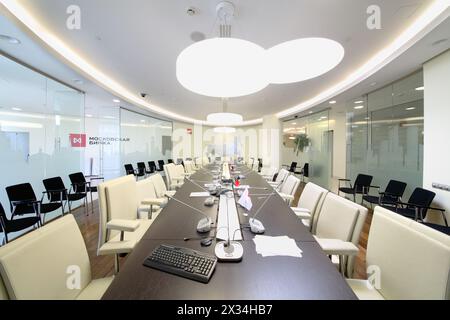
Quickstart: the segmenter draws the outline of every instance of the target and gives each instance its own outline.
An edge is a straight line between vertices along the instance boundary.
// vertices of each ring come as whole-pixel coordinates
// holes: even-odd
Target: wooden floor
[[[113,274],[114,264],[114,260],[112,256],[97,256],[97,251],[99,228],[99,218],[97,201],[94,201],[94,213],[91,212],[91,208],[89,205],[89,215],[86,215],[84,206],[72,211],[83,235],[89,255],[91,263],[92,275],[94,279],[105,277]],[[359,245],[360,251],[355,264],[354,278],[362,279],[366,279],[366,273],[365,260],[368,236],[370,225],[372,218],[372,211],[370,210],[361,234]],[[294,204],[297,203],[304,186],[303,183],[298,190],[294,200]],[[126,261],[126,257],[120,259],[121,265]]]

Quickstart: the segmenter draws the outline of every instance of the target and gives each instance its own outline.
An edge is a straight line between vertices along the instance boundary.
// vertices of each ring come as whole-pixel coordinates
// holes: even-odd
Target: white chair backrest
[[[176,166],[172,163],[171,163],[163,166],[164,171],[167,185],[167,189],[170,189],[171,183],[172,185],[171,176],[171,172],[170,168]]]
[[[280,183],[284,183],[286,179],[289,174],[289,171],[285,169],[281,169],[278,174],[276,180],[276,181],[279,185]]]
[[[179,177],[183,177],[183,175],[185,172],[185,168],[180,164],[181,165],[176,165],[173,171],[174,175],[172,176],[179,178]]]
[[[195,167],[193,162],[191,161],[186,160],[184,163],[185,166],[184,166],[186,173],[187,173],[191,174],[195,172],[194,167]]]
[[[358,208],[354,206],[352,202],[332,193],[328,193],[325,199],[318,217],[316,228],[316,236],[320,238],[339,239],[343,241],[351,241],[354,228],[356,224],[359,212]]]
[[[318,216],[324,200],[328,192],[329,191],[311,182],[308,182],[305,186],[300,196],[299,201],[297,207],[307,209],[311,212],[311,223],[310,227],[312,232],[313,225],[315,227]]]
[[[417,222],[380,207],[375,207],[369,235],[366,260],[368,266],[375,266],[380,272],[380,285],[379,292],[387,299],[450,299],[450,237]]]
[[[148,198],[157,198],[153,181],[149,178],[148,178],[140,180],[136,184],[138,205],[140,205],[141,201]]]
[[[261,170],[261,175],[265,176],[272,177],[277,173],[277,169],[274,167],[263,167]]]
[[[89,258],[83,238],[73,215],[69,214],[47,224],[42,227],[15,240],[0,248],[0,273],[8,293],[9,299],[45,299],[59,299],[68,300],[75,299],[80,293],[91,281],[91,271]],[[80,289],[71,289],[67,286],[69,266],[75,266],[79,269],[80,283]]]
[[[119,178],[107,181],[99,184],[98,189],[99,216],[99,234],[98,249],[109,239],[109,233],[106,229],[106,225],[109,220],[111,220],[111,216],[108,207],[108,199],[106,190],[111,186],[115,184],[120,184],[127,181],[136,181],[132,175],[127,175],[129,176],[124,176]]]
[[[162,177],[160,174],[156,174],[154,175],[153,175],[149,178],[153,183],[155,189],[156,197],[158,198],[162,198],[164,197],[167,190],[166,186]]]
[[[298,187],[300,183],[300,179],[299,179],[292,175],[290,175],[281,187],[280,192],[286,194],[294,196],[295,192],[296,192]]]

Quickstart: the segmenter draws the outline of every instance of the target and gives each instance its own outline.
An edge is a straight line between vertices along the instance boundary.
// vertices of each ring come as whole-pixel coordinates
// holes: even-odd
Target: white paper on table
[[[253,205],[252,202],[251,198],[249,197],[249,193],[248,188],[246,188],[239,200],[238,203],[248,211],[250,211]]]
[[[247,189],[251,187],[248,185],[241,185],[234,188],[238,190],[241,189]]]
[[[208,192],[192,192],[190,195],[190,197],[209,197],[210,195],[210,193]]]
[[[302,258],[302,250],[298,246],[294,239],[292,239],[286,236],[272,237],[268,236],[256,235],[253,240],[256,248],[256,252],[264,257],[275,256],[288,256]]]

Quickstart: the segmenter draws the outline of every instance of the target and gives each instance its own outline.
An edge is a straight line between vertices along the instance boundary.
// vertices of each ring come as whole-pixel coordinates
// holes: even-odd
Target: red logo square
[[[69,135],[70,139],[71,147],[76,148],[85,148],[86,146],[86,134],[71,134]]]

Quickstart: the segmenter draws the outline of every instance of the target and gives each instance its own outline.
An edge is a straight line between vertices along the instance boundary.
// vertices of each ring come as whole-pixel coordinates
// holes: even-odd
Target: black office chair
[[[39,228],[41,221],[39,217],[29,217],[13,220],[8,219],[1,203],[0,204],[0,232],[4,232],[4,243],[8,243],[9,241],[8,237],[8,233],[16,232],[24,230],[34,226]]]
[[[174,163],[173,159],[168,159],[168,163],[171,164],[169,163]]]
[[[144,162],[140,162],[138,163],[137,164],[138,170],[138,174],[142,174],[144,176],[151,173],[149,169],[148,171]]]
[[[164,171],[164,164],[165,166],[164,160],[158,160],[158,164],[159,168],[158,166],[157,171],[162,172],[160,171]]]
[[[258,173],[261,173],[261,171],[263,167],[263,162],[262,158],[258,158]]]
[[[445,214],[445,210],[443,209],[431,207],[432,202],[435,196],[434,192],[419,187],[415,189],[406,203],[404,202],[398,201],[394,204],[387,204],[381,205],[385,208],[398,213],[408,218],[423,222],[426,217],[428,210],[433,210],[440,211],[443,217],[444,222],[446,227],[448,227],[448,223]]]
[[[288,165],[282,165],[287,168],[289,172],[294,173],[295,173],[295,172],[297,168],[297,164],[299,163],[295,162],[292,162],[290,166]]]
[[[184,162],[182,158],[178,158],[177,161],[177,165],[181,165],[179,164],[183,165],[184,168]]]
[[[71,182],[71,191],[74,190],[72,191],[76,194],[90,193],[91,207],[91,212],[94,213],[93,204],[93,198],[92,193],[98,192],[98,190],[97,186],[93,186],[92,184],[92,180],[104,180],[104,178],[102,177],[94,176],[90,177],[90,181],[87,181],[86,178],[82,172],[79,172],[68,175]]]
[[[87,198],[87,192],[81,193],[70,193],[65,186],[63,181],[61,177],[55,177],[43,180],[44,188],[45,186],[47,196],[50,203],[56,202],[56,203],[60,202],[63,206],[63,216],[64,214],[64,210],[66,203],[68,204],[69,212],[71,212],[71,202],[78,201],[84,199],[86,211],[88,207]]]
[[[152,174],[156,172],[157,171],[157,167],[155,161],[149,161],[148,164],[149,164],[150,174]]]
[[[395,180],[390,180],[384,192],[378,192],[379,194],[378,196],[366,195],[363,196],[363,201],[369,202],[372,208],[373,204],[378,205],[393,203],[395,204],[396,202],[401,201],[401,197],[402,197],[406,188],[407,184],[403,182]],[[372,187],[377,188],[376,186]]]
[[[133,164],[125,164],[124,166],[126,175],[134,175],[135,177],[136,173],[136,172],[132,165]]]
[[[40,201],[37,199],[31,184],[25,183],[6,187],[6,191],[10,202],[10,208],[12,213],[11,220],[14,220],[15,215],[36,214],[41,220],[41,214],[44,215],[41,223],[44,224],[45,222],[45,216],[46,214],[57,210],[61,208],[63,210],[61,203],[43,203],[44,193]]]
[[[355,203],[356,201],[356,195],[359,194],[363,195],[363,196],[368,194],[370,190],[372,179],[373,181],[373,176],[362,174],[358,174],[358,175],[353,186],[352,187],[351,180],[347,179],[339,179],[338,194],[342,192],[345,194],[349,194],[353,195],[353,199]],[[350,187],[342,187],[340,186],[341,182],[349,182]],[[362,199],[361,202],[362,204]]]

